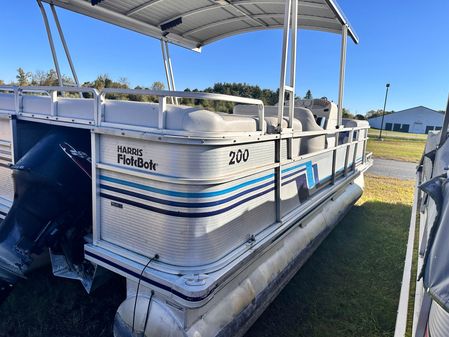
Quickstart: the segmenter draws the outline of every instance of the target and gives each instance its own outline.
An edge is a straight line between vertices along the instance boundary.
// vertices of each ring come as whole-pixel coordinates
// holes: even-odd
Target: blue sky
[[[391,82],[391,89],[387,109],[399,110],[419,105],[423,105],[434,109],[444,109],[449,88],[449,0],[424,1],[420,0],[339,0],[339,4],[347,15],[361,40],[360,46],[349,42],[345,99],[345,106],[353,113],[364,113],[371,109],[382,109],[386,83]],[[81,81],[93,80],[98,74],[106,73],[115,79],[126,77],[132,86],[139,85],[149,86],[152,82],[165,79],[161,57],[159,41],[111,25],[59,9],[59,16]],[[204,48],[201,55],[175,46],[171,47],[177,89],[192,88],[203,89],[218,81],[245,82],[267,88],[277,89],[279,82],[281,31],[266,31],[245,34],[217,42]],[[4,1],[0,14],[3,30],[1,36],[2,46],[0,54],[0,79],[14,81],[17,67],[23,67],[26,71],[47,70],[53,67],[51,55],[39,10],[34,0]],[[338,67],[340,52],[340,38],[335,34],[305,31],[299,33],[297,94],[303,96],[309,88],[316,97],[326,96],[336,102],[338,93]],[[70,74],[69,67],[63,58],[62,47],[57,44],[64,74]]]

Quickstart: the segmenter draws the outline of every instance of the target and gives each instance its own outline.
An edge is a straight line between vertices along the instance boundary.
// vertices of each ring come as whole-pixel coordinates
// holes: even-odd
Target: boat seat
[[[266,106],[264,111],[265,117],[265,121],[267,125],[267,133],[271,134],[277,132],[278,122],[277,111],[277,107],[270,106]],[[236,105],[233,111],[234,115],[258,117],[258,107],[253,105]],[[303,127],[298,119],[294,118],[292,127],[294,131],[302,131]],[[288,115],[284,117],[282,123],[282,128],[288,128]]]
[[[166,128],[173,130],[180,130],[192,132],[253,132],[257,131],[258,123],[258,118],[255,116],[242,116],[210,111],[193,107],[181,106],[170,106],[167,108],[166,123]]]
[[[25,95],[22,95],[22,112],[32,114],[38,114],[51,115],[51,110],[52,102],[50,97],[48,96]]]
[[[63,117],[69,118],[73,118],[87,120],[95,120],[95,106],[96,102],[94,99],[68,98],[58,98],[57,105],[57,115]]]
[[[336,104],[330,101],[326,98],[319,99],[295,99],[295,108],[305,108],[309,109],[313,113],[318,124],[321,124],[322,127],[327,130],[336,129],[338,122],[338,108]]]
[[[165,129],[192,132],[253,132],[257,131],[258,123],[258,118],[253,116],[239,116],[205,110],[197,107],[168,105],[165,117]],[[107,100],[104,105],[104,121],[106,122],[124,125],[154,128],[158,128],[158,123],[159,103],[151,103],[111,100]]]
[[[149,103],[115,100],[108,100],[103,104],[104,114],[104,120],[105,122],[136,126],[144,126],[153,128],[157,128],[158,124],[158,117],[159,105],[156,103]]]
[[[293,130],[306,131],[324,131],[324,129],[318,125],[313,114],[309,109],[301,107],[296,107],[294,117]],[[313,136],[301,138],[300,150],[300,154],[307,154],[325,149],[326,145],[326,138],[323,134],[318,136]],[[236,105],[234,108],[234,113],[239,114],[252,115],[257,113],[258,109],[256,106],[246,105]],[[278,107],[274,106],[265,106],[265,119],[270,118],[274,119],[275,126],[277,126],[277,121]],[[287,127],[288,117],[284,117],[285,124],[281,127]],[[284,111],[284,115],[288,116],[288,110],[287,106]],[[267,130],[270,130],[269,125]]]
[[[0,112],[4,112],[11,113],[15,112],[15,98],[14,94],[10,93],[0,93]]]
[[[295,110],[295,118],[299,119],[302,125],[304,131],[324,131],[324,129],[317,124],[316,120],[312,111],[306,108],[296,107]],[[306,154],[318,151],[325,149],[326,145],[326,135],[319,135],[317,136],[311,136],[302,138],[300,150],[300,154]]]

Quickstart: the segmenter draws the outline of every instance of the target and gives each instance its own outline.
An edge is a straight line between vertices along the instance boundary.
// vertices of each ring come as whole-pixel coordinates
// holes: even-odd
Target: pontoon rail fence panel
[[[2,103],[6,103],[4,102],[0,102],[0,112],[5,113],[11,114],[15,114],[17,110],[17,101],[16,99],[18,86],[10,85],[1,85],[0,88],[0,94],[3,92],[13,94],[14,96],[13,101],[14,99],[14,108],[12,109],[8,106],[2,106]]]
[[[259,174],[265,171],[274,169],[276,165],[282,165],[285,169],[286,165],[290,165],[296,162],[302,162],[308,160],[323,160],[323,155],[337,151],[341,155],[336,162],[338,162],[338,172],[334,169],[331,173],[330,179],[335,178],[337,181],[333,184],[329,183],[330,186],[336,186],[344,177],[344,170],[352,169],[351,176],[358,173],[358,168],[364,166],[359,155],[347,159],[344,157],[353,154],[346,148],[350,148],[366,141],[363,132],[358,132],[357,138],[348,137],[339,145],[297,157],[293,160],[284,159],[279,163],[273,163],[267,166],[258,167],[253,170],[242,172],[228,176],[226,180],[221,176],[210,177],[206,179],[200,178],[193,178],[189,179],[181,178],[174,180],[172,176],[148,175],[148,173],[129,169],[106,163],[99,163],[98,160],[96,166],[97,172],[104,171],[113,172],[119,174],[125,174],[129,177],[144,178],[156,182],[171,183],[175,185],[191,184],[204,185],[228,183],[247,177]],[[97,222],[95,228],[94,240],[95,244],[119,255],[123,252],[123,248],[117,247],[106,239],[101,237],[100,232],[101,224],[98,222],[101,215],[97,213],[95,218]],[[210,264],[199,265],[190,269],[203,272],[209,272],[216,267],[216,263]],[[172,274],[180,271],[173,267],[168,266],[161,264],[152,266],[156,269],[163,271],[169,270]],[[335,130],[335,133],[358,131],[365,130],[369,126],[360,126],[358,127]],[[296,138],[306,137],[311,134],[317,134],[317,132],[312,131],[302,135],[298,134]],[[283,223],[288,215],[284,214],[281,220]],[[146,261],[142,254],[138,260]],[[134,253],[129,253],[134,257],[130,260],[136,260]],[[142,141],[137,136],[136,141]],[[228,263],[230,257],[225,258]],[[224,263],[221,259],[218,264]],[[358,147],[361,151],[364,147]],[[125,137],[130,137],[128,133]],[[271,142],[276,141],[272,138]]]
[[[174,91],[160,90],[146,90],[111,88],[106,88],[101,91],[99,100],[100,104],[105,101],[107,94],[116,94],[154,96],[158,97],[160,106],[158,119],[160,122],[164,120],[164,116],[165,110],[163,101],[168,97],[182,98],[186,98],[202,100],[225,101],[229,102],[254,105],[258,106],[258,111],[259,121],[257,131],[263,132],[265,123],[264,118],[264,105],[263,101],[257,99],[213,93],[197,92]],[[101,126],[104,118],[102,111],[98,119],[100,127]],[[99,113],[102,109],[98,109]]]
[[[84,87],[50,86],[19,86],[15,92],[16,98],[16,114],[24,116],[47,119],[52,119],[67,122],[85,124],[97,125],[99,97],[100,96],[98,90],[94,88]],[[64,117],[59,114],[58,99],[59,98],[58,93],[78,93],[81,95],[85,93],[92,95],[92,114],[91,118]],[[26,93],[35,94],[39,94],[39,96],[48,96],[50,99],[50,103],[51,107],[50,111],[28,112],[23,110],[23,99]],[[74,101],[79,100],[86,104],[87,100],[76,98],[72,98]],[[65,96],[64,99],[72,99]],[[81,107],[79,111],[84,111]]]

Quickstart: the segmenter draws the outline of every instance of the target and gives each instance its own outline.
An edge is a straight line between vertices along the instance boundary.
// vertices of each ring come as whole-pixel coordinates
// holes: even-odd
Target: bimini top
[[[245,32],[283,27],[286,0],[42,0],[48,3],[107,22],[159,39],[165,37],[169,42],[189,48],[198,50],[203,46],[220,39]],[[298,0],[298,24],[301,28],[340,33],[343,25],[348,25],[348,33],[357,44],[358,39],[339,7],[333,0]]]

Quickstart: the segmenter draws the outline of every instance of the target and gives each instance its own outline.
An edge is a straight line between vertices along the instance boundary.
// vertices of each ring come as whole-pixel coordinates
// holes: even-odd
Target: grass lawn
[[[408,231],[407,227],[411,209],[413,182],[371,176],[366,179],[366,192],[356,205],[323,243],[311,258],[249,331],[245,337],[283,336],[302,337],[377,337],[393,336]],[[114,313],[125,295],[125,282],[117,277],[89,296],[84,291],[78,282],[51,277],[49,270],[40,270],[31,275],[29,280],[18,285],[8,299],[0,307],[0,337],[42,337],[52,336],[56,337],[69,336],[97,337],[110,336]]]
[[[248,332],[246,337],[284,336],[299,337],[381,337],[393,336],[398,302],[399,298],[412,200],[413,182],[381,177],[367,176],[365,194],[298,273]]]
[[[426,141],[427,135],[405,133],[389,131],[383,131],[382,139],[384,140],[380,141],[377,139],[379,135],[379,130],[373,129],[369,129],[369,138],[367,148],[368,152],[373,152],[373,156],[377,158],[389,159],[413,162],[418,163],[422,155]]]

